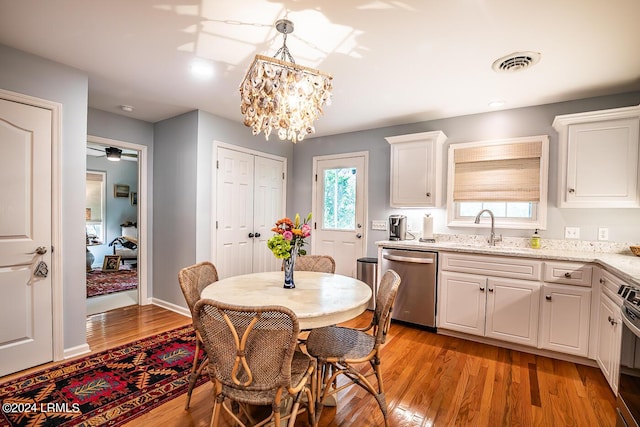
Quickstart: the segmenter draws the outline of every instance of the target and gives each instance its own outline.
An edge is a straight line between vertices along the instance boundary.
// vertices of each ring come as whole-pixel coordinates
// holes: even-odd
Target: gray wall
[[[89,250],[95,255],[94,267],[101,267],[103,263],[104,255],[113,254],[113,247],[108,245],[116,238],[121,235],[121,224],[127,221],[137,222],[137,205],[132,206],[130,202],[130,198],[116,198],[114,195],[114,185],[119,184],[128,185],[130,192],[138,192],[138,162],[122,160],[118,162],[109,161],[104,157],[87,156],[87,170],[105,172],[106,176],[105,196],[106,200],[105,219],[105,239],[102,245],[90,247]]]
[[[85,183],[88,82],[87,74],[77,70],[0,44],[0,88],[60,103],[62,107],[62,138],[60,147],[61,167],[61,185],[63,189],[61,197],[62,229],[62,243],[55,250],[62,254],[63,270],[62,274],[64,322],[64,345],[65,349],[86,344],[86,307],[84,225]]]
[[[312,156],[361,151],[369,151],[369,185],[368,204],[369,220],[386,220],[389,214],[402,213],[408,216],[410,226],[415,225],[417,229],[423,214],[429,212],[434,216],[434,232],[452,234],[472,234],[476,232],[463,228],[450,228],[446,226],[446,209],[390,209],[389,202],[390,148],[384,137],[430,131],[441,130],[449,137],[444,147],[443,168],[445,178],[442,192],[446,189],[446,151],[449,144],[456,143],[544,134],[549,135],[550,143],[548,229],[541,232],[542,238],[563,239],[565,226],[581,227],[581,240],[597,240],[597,227],[608,227],[610,242],[640,242],[640,209],[557,209],[558,166],[557,161],[558,135],[551,125],[556,115],[636,105],[640,104],[640,92],[619,95],[595,98],[444,119],[310,139],[296,145],[293,154],[294,171],[293,180],[296,184],[289,199],[292,212],[306,212],[311,210]],[[367,256],[376,256],[375,241],[387,239],[387,232],[369,230]],[[528,237],[531,230],[500,230],[505,236]],[[478,234],[487,234],[480,230]]]
[[[273,138],[268,142],[262,137],[252,135],[250,130],[241,124],[201,111],[194,111],[155,124],[154,161],[155,179],[154,206],[154,280],[153,297],[186,308],[186,303],[177,283],[177,276],[180,269],[196,262],[212,259],[211,252],[212,243],[211,234],[215,214],[212,210],[214,193],[211,184],[215,166],[212,162],[214,142],[222,142],[254,150],[291,158],[293,149],[291,144]],[[289,160],[289,177],[292,173],[291,164]],[[293,183],[289,180],[289,192]]]

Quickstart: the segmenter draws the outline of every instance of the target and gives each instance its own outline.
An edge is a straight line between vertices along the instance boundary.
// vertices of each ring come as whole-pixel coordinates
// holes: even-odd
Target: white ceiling
[[[0,43],[83,70],[89,77],[89,106],[153,123],[197,108],[242,123],[238,87],[255,54],[273,56],[283,40],[272,24],[286,15],[296,26],[287,43],[296,62],[334,75],[334,101],[316,125],[317,136],[489,111],[488,102],[501,98],[507,109],[640,90],[640,0],[410,0],[400,1],[378,0],[181,0],[54,0],[0,0]],[[496,73],[491,69],[492,61],[516,51],[541,52],[541,61],[533,67],[516,73]],[[213,66],[214,74],[210,79],[196,78],[188,70],[195,59]],[[123,104],[136,107],[132,113],[125,113],[118,108]]]

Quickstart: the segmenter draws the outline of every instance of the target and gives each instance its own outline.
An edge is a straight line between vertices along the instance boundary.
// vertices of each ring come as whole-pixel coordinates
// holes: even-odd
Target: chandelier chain
[[[284,61],[287,61],[292,63],[295,64],[295,61],[290,53],[290,52],[286,44],[287,37],[287,33],[283,33],[283,46],[279,48],[275,55],[274,54],[274,58],[278,58],[278,55],[280,55],[280,59]]]

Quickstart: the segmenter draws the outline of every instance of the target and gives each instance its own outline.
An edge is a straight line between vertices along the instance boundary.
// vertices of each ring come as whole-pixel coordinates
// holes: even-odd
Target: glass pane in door
[[[325,169],[323,178],[324,182],[323,225],[323,229],[348,230],[355,230],[356,218],[356,168],[337,168],[335,169]]]

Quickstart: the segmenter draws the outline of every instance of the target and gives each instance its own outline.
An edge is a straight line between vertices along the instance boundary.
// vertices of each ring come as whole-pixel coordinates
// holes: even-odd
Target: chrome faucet
[[[489,213],[491,220],[491,226],[490,237],[488,242],[491,246],[495,246],[496,242],[502,241],[502,235],[496,238],[495,235],[495,220],[494,215],[492,211],[488,209],[482,209],[476,216],[474,221],[475,225],[480,223],[480,218],[484,212]]]

